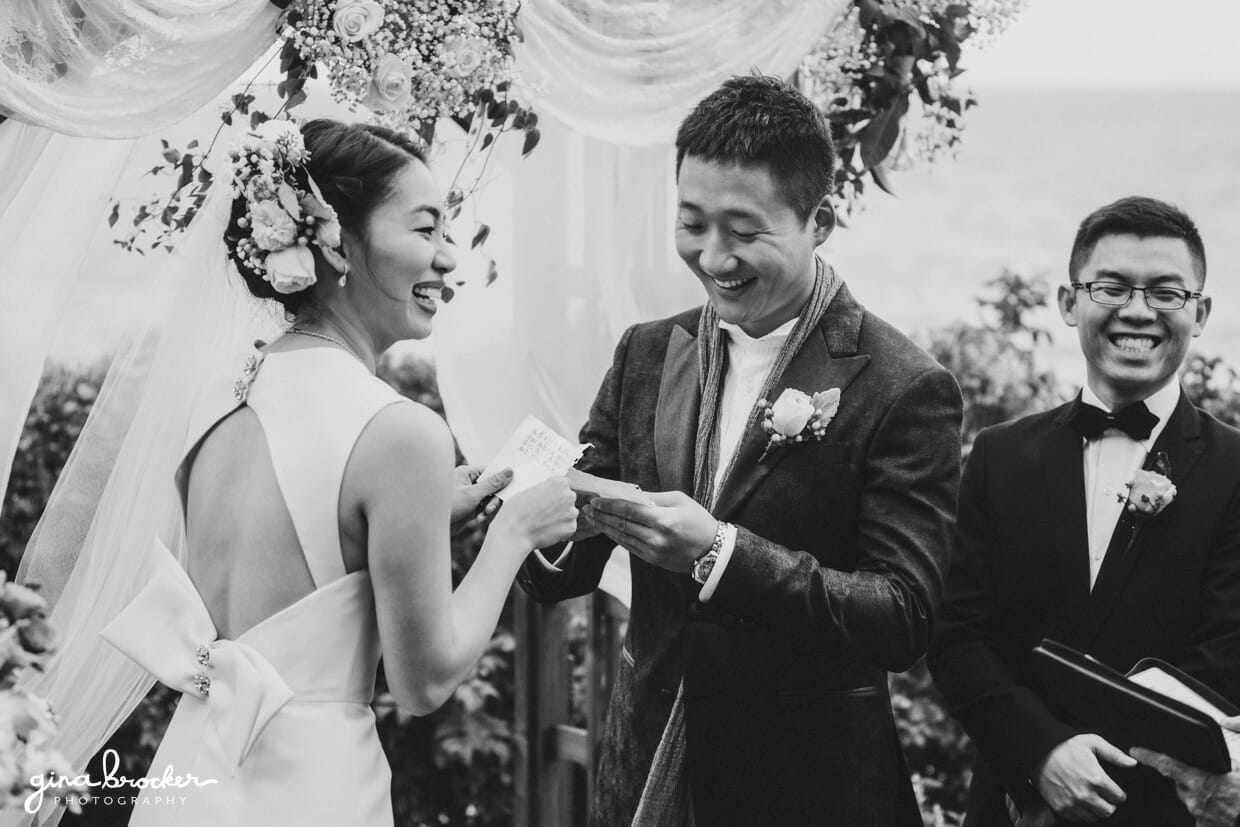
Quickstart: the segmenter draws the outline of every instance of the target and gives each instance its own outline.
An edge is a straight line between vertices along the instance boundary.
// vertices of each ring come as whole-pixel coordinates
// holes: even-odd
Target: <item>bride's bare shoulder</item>
[[[349,462],[350,477],[356,473],[366,487],[396,478],[414,478],[426,482],[438,481],[439,476],[450,476],[455,457],[453,437],[446,423],[438,414],[421,404],[406,400],[386,406],[375,415],[360,435]]]

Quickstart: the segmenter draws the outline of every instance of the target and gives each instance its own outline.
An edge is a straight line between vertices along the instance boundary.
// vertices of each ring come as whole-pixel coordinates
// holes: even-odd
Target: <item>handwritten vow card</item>
[[[571,487],[576,491],[610,498],[623,499],[642,504],[653,504],[649,497],[635,485],[608,480],[572,468],[590,445],[576,444],[562,437],[534,416],[527,416],[484,470],[482,476],[486,477],[505,468],[513,469],[513,479],[507,487],[496,495],[501,499],[516,494],[555,476],[567,475]]]

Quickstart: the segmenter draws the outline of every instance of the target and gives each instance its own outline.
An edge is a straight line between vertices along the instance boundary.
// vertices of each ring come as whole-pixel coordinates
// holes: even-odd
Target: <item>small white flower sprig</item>
[[[1142,469],[1136,472],[1132,480],[1125,484],[1126,491],[1117,493],[1117,500],[1125,505],[1127,511],[1140,517],[1149,518],[1156,516],[1174,501],[1178,488],[1169,480],[1170,466],[1169,459],[1165,453],[1161,452],[1155,458],[1153,470]]]
[[[303,166],[310,157],[298,128],[288,120],[271,120],[262,123],[244,137],[231,154],[233,175],[232,196],[246,200],[246,214],[235,223],[246,234],[235,243],[235,255],[240,262],[264,277],[278,293],[287,294],[312,286],[316,281],[314,259],[308,244],[331,248],[341,244],[339,219]],[[299,177],[306,181],[305,189],[299,184]]]
[[[6,806],[19,807],[44,783],[55,777],[59,794],[72,812],[78,813],[89,798],[88,788],[62,755],[50,747],[58,728],[56,716],[47,701],[28,691],[16,688],[17,679],[26,668],[41,670],[43,661],[55,651],[59,644],[58,635],[47,618],[48,607],[45,599],[34,589],[8,581],[4,573],[0,571],[0,810]]]
[[[761,426],[770,437],[763,454],[763,459],[773,450],[789,443],[797,444],[810,440],[821,440],[825,434],[827,427],[838,411],[841,393],[839,387],[809,395],[797,389],[786,388],[773,404],[764,399],[759,402],[765,409]]]

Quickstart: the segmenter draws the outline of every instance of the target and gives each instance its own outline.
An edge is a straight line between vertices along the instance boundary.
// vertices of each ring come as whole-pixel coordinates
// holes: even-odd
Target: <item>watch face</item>
[[[709,579],[716,561],[718,555],[710,554],[695,563],[694,572],[694,579],[703,584]]]

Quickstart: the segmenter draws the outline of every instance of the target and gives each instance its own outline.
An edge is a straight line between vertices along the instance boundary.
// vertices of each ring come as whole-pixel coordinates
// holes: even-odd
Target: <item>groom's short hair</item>
[[[802,220],[807,220],[831,191],[835,175],[836,157],[828,125],[819,110],[801,93],[779,78],[755,75],[732,77],[700,102],[681,124],[676,139],[676,172],[678,177],[683,158],[689,156],[712,163],[766,166],[787,202]]]
[[[1200,287],[1204,287],[1206,276],[1206,256],[1202,239],[1194,222],[1184,211],[1173,205],[1150,197],[1129,196],[1097,209],[1083,220],[1076,233],[1069,261],[1069,276],[1075,281],[1101,238],[1114,235],[1133,235],[1139,238],[1162,237],[1183,240],[1189,250]]]

